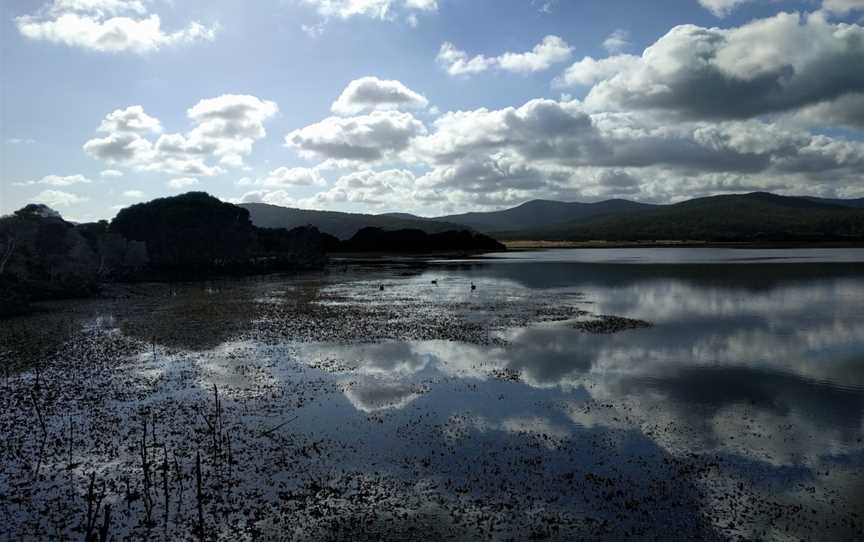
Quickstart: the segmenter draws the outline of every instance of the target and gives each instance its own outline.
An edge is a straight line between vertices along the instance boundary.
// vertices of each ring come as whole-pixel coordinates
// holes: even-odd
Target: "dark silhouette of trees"
[[[484,251],[499,251],[506,250],[505,246],[491,237],[467,230],[459,231],[451,231],[428,234],[420,230],[408,229],[404,230],[386,231],[379,228],[368,227],[360,230],[349,240],[341,242],[337,249],[342,252],[376,252],[399,253],[443,253]]]
[[[429,234],[419,230],[386,231],[375,228],[364,228],[348,241],[342,242],[312,226],[301,226],[290,230],[257,228],[252,224],[248,210],[219,200],[203,192],[192,192],[178,196],[158,199],[123,209],[111,222],[103,221],[76,225],[64,220],[60,214],[44,205],[31,204],[0,220],[0,316],[16,314],[25,309],[28,300],[91,295],[107,280],[188,278],[221,274],[244,274],[275,271],[321,268],[327,263],[327,251],[411,253],[484,251],[503,250],[504,246],[487,236],[467,231],[451,231]]]
[[[253,254],[256,237],[248,211],[232,204],[223,202],[203,192],[191,192],[175,197],[158,199],[122,209],[110,224],[110,231],[126,239],[145,243],[151,266],[156,269],[210,270],[248,261]]]

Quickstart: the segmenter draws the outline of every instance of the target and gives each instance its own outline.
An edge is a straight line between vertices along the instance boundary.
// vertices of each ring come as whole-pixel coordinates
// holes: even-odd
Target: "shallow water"
[[[201,453],[205,538],[234,539],[416,539],[418,534],[465,539],[853,539],[864,537],[864,279],[858,251],[715,252],[626,249],[515,254],[484,261],[337,264],[330,274],[138,288],[121,300],[59,305],[67,330],[59,347],[39,350],[34,369],[7,376],[0,399],[0,427],[3,431],[0,512],[9,539],[74,537],[86,517],[88,476],[106,482],[105,503],[113,503],[112,531],[118,537],[193,538],[197,535],[194,454]],[[46,344],[42,331],[59,317],[45,314],[11,322],[3,333],[8,360],[29,337]],[[148,487],[140,454],[145,417],[150,428],[144,447],[156,461]],[[34,400],[47,423],[47,440],[34,416]],[[217,418],[214,384],[223,407]],[[144,495],[152,495],[148,522]],[[165,455],[169,476],[158,470]]]

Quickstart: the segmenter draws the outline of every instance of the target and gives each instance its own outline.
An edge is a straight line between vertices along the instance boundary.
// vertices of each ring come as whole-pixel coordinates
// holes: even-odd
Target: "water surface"
[[[63,318],[74,323],[64,348],[42,360],[40,402],[56,445],[39,459],[38,427],[32,419],[32,370],[6,379],[1,424],[8,436],[0,478],[3,512],[14,539],[69,531],[85,512],[89,473],[111,482],[106,499],[125,511],[114,518],[116,532],[191,537],[197,525],[192,487],[195,452],[203,454],[207,534],[213,538],[319,539],[363,532],[370,538],[413,539],[420,532],[462,539],[816,539],[860,539],[864,517],[864,259],[859,250],[604,249],[507,254],[481,260],[338,265],[331,274],[180,285],[165,293],[156,285],[121,302],[76,303]],[[160,488],[153,489],[155,520],[145,521],[142,500],[130,500],[123,487],[143,487],[139,446],[143,418],[156,427],[148,448],[178,465],[168,481],[169,513],[163,525]],[[214,384],[221,395],[224,430],[233,447],[216,444]],[[18,337],[48,320],[43,316],[16,323]],[[69,453],[65,437],[70,419],[78,434]],[[34,504],[21,506],[19,492]]]

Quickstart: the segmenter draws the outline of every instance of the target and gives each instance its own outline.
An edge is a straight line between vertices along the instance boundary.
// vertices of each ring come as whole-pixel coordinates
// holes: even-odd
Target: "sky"
[[[509,208],[535,198],[590,202],[613,198],[663,203],[718,194],[756,191],[843,198],[864,197],[864,0],[334,0],[1,0],[0,11],[0,216],[32,202],[45,203],[75,222],[110,218],[127,205],[194,190],[208,192],[224,200],[354,212],[409,212],[425,216]]]

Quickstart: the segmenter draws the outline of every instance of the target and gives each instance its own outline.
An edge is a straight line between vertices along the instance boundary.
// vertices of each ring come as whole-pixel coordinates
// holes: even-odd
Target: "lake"
[[[590,249],[508,253],[461,260],[334,261],[329,273],[193,283],[122,286],[105,299],[48,304],[38,314],[0,323],[0,359],[7,366],[0,396],[0,517],[8,539],[81,538],[89,524],[103,525],[105,504],[111,504],[110,531],[117,537],[236,539],[477,539],[850,540],[864,536],[864,249],[671,249]]]

